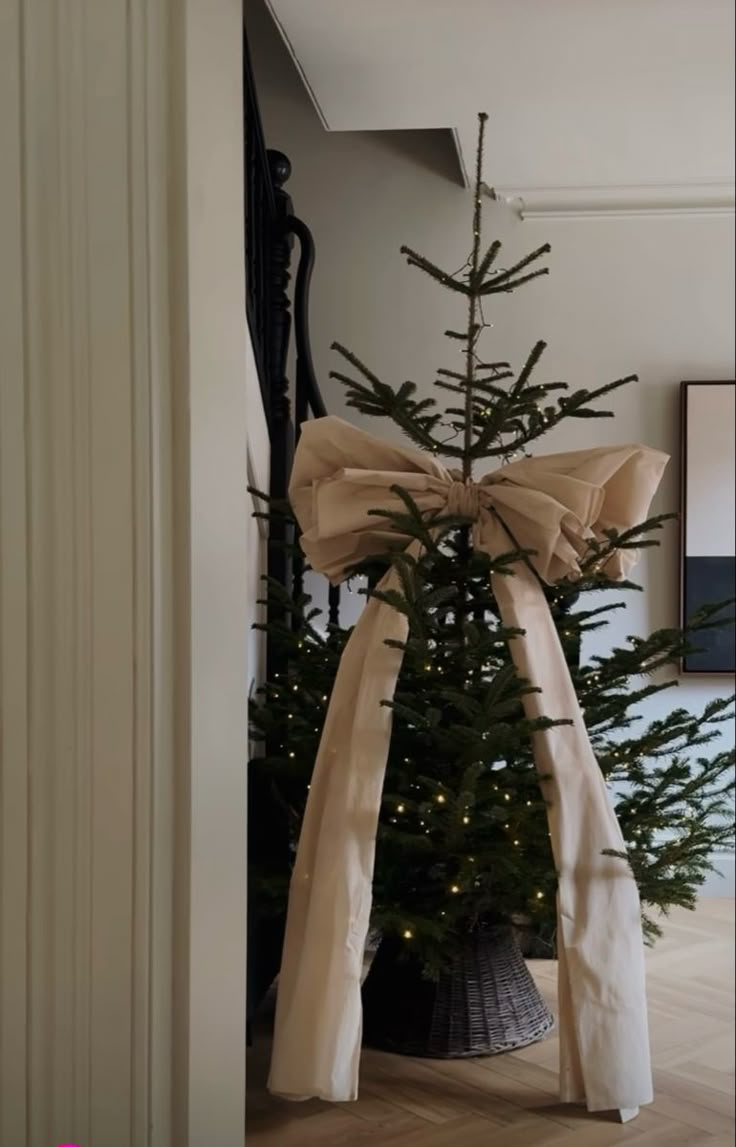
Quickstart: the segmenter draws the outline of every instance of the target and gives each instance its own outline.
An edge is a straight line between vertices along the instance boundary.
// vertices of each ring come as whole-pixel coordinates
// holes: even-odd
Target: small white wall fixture
[[[4,148],[0,191],[0,1144],[21,1147],[70,1142],[99,1147],[240,1147],[244,1136],[246,917],[246,798],[249,589],[248,425],[243,240],[242,14],[240,0],[15,0],[0,9],[0,121]]]

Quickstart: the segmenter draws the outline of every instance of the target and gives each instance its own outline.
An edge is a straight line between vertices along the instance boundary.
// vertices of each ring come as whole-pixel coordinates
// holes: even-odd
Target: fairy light
[[[536,893],[536,900],[540,900],[544,898],[544,894],[541,890]]]
[[[399,804],[397,807],[397,811],[402,814],[405,810],[404,804]]]
[[[505,795],[504,793],[504,798],[506,801],[510,801],[512,799],[511,798],[510,794],[506,793]]]
[[[462,823],[466,825],[470,823],[470,819],[468,816],[464,816],[462,819]]]
[[[413,938],[413,933],[411,930],[407,929],[403,931],[403,938],[407,940],[409,940]]]
[[[294,751],[290,751],[288,755],[290,759],[291,758],[295,758],[295,754],[296,755]]]
[[[513,842],[514,846],[518,846],[520,845],[520,841],[518,840],[514,840]]]
[[[450,889],[450,893],[456,894],[460,892],[460,888],[456,885],[452,885]]]
[[[437,802],[441,804],[445,803],[446,799],[443,794],[439,794],[436,798]]]

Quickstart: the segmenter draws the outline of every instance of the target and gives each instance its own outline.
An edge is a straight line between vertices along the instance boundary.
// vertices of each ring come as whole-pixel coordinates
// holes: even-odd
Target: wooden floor
[[[556,1102],[558,1042],[554,1036],[517,1053],[466,1061],[417,1060],[364,1050],[359,1100],[353,1104],[331,1105],[317,1101],[297,1105],[272,1098],[265,1089],[269,1044],[267,1031],[259,1032],[249,1053],[247,1147],[547,1147],[608,1147],[621,1143],[645,1147],[734,1147],[734,901],[704,899],[696,912],[674,911],[660,943],[648,955],[648,989],[656,1097],[653,1105],[643,1109],[636,1120],[626,1125]],[[544,995],[554,1007],[556,965],[536,961],[530,966]]]

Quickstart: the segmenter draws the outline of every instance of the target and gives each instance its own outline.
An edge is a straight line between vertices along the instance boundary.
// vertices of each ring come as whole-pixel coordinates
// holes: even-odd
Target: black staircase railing
[[[286,499],[294,451],[303,422],[326,413],[315,375],[310,347],[308,317],[309,290],[315,254],[311,231],[295,214],[292,201],[284,186],[291,175],[291,164],[283,153],[266,148],[248,45],[244,30],[244,64],[246,292],[247,319],[256,362],[270,439],[270,495],[276,500]],[[290,855],[283,818],[275,813],[272,791],[253,768],[249,775],[249,858],[252,864],[289,873]],[[248,1001],[249,1021],[278,971],[284,921],[260,914],[258,897],[249,892],[249,934]],[[291,527],[276,516],[271,523],[268,548],[268,574],[294,595],[303,591],[303,564],[298,557],[290,557]],[[266,659],[268,676],[281,671],[278,652],[267,644]],[[329,620],[339,622],[339,592],[331,587],[329,598]],[[297,242],[300,254],[292,284],[292,259]],[[294,359],[293,379],[289,373],[292,330]],[[269,620],[277,620],[277,606],[269,606]]]

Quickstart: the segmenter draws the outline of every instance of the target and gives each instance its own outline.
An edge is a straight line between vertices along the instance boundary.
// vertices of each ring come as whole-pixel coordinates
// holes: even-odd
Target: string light
[[[413,938],[413,934],[410,929],[406,929],[403,933],[403,938],[407,940],[411,939]]]
[[[397,806],[397,811],[402,814],[405,810],[405,807],[402,803]]]
[[[513,843],[515,846],[519,846],[520,844],[519,840],[514,840]]]
[[[288,755],[290,759],[291,758],[295,758],[295,753],[294,751],[290,751]]]
[[[462,818],[463,824],[467,824],[466,825],[470,823],[470,819],[467,815]]]
[[[452,885],[450,889],[451,893],[456,894],[460,892],[460,887],[456,885]]]
[[[536,893],[536,900],[540,900],[544,898],[544,894],[541,890]]]

